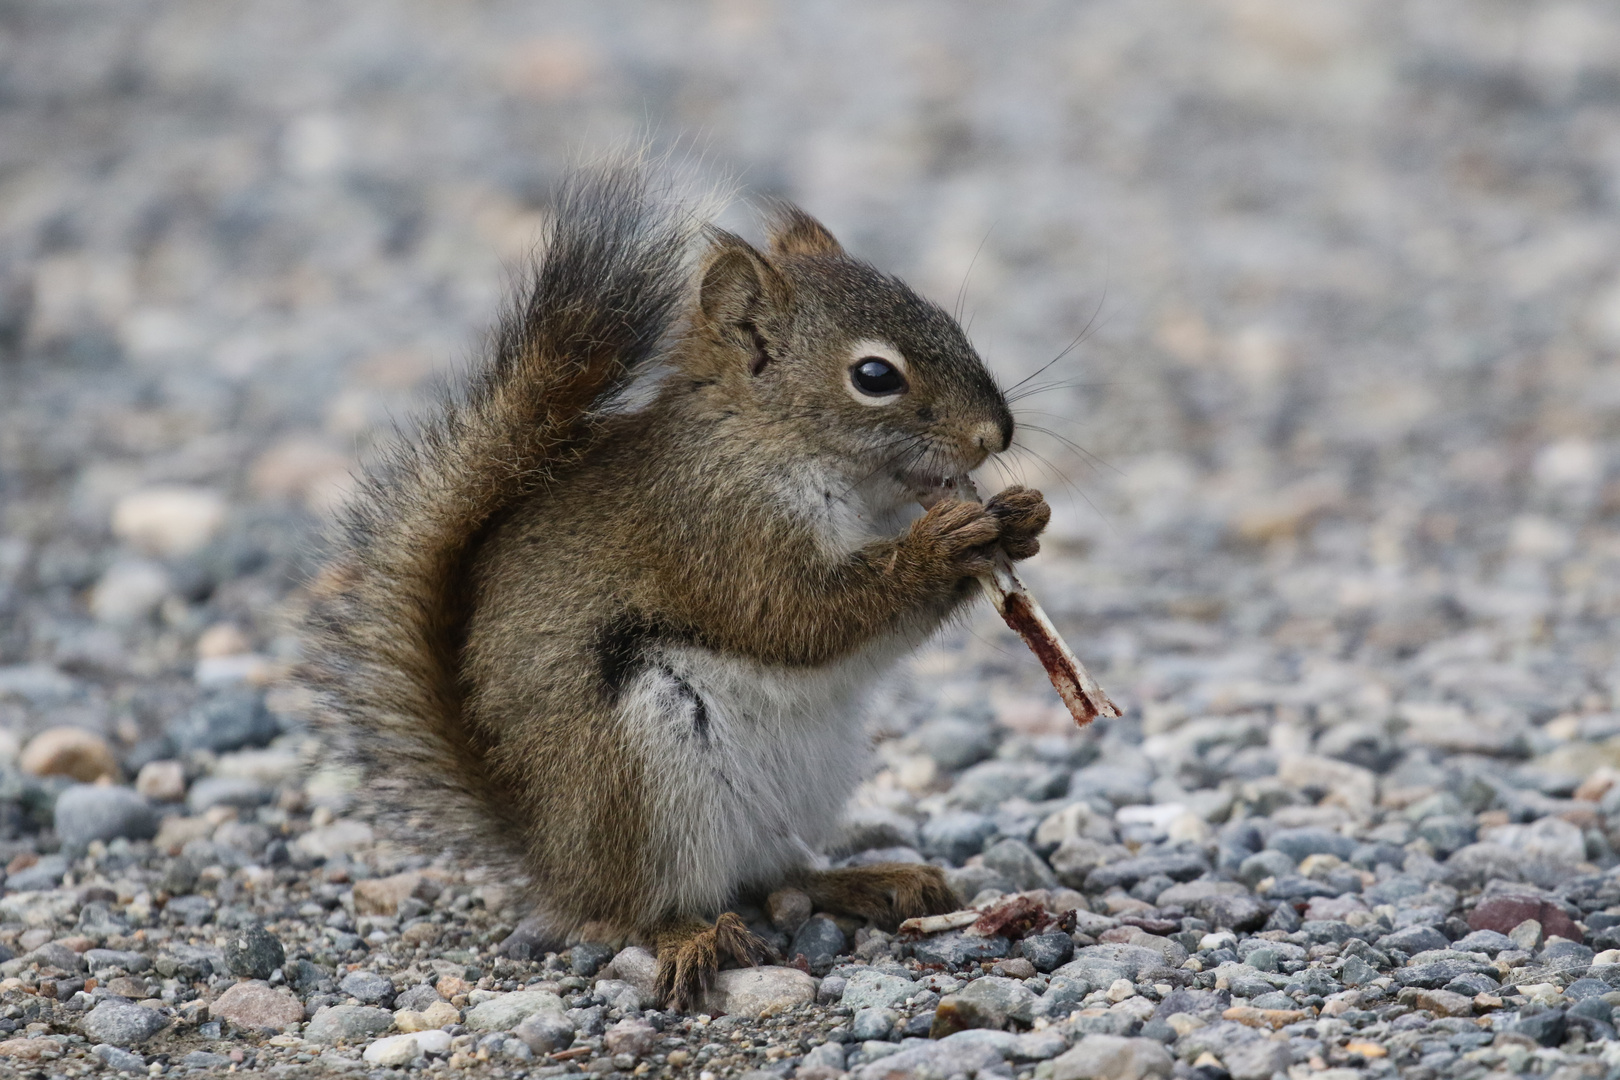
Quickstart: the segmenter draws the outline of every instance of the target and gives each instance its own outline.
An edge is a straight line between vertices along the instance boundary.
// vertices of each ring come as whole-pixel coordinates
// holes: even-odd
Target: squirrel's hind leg
[[[669,1007],[685,1012],[700,1005],[721,963],[728,961],[743,966],[755,966],[778,959],[774,949],[765,941],[750,931],[740,916],[733,912],[725,912],[711,926],[695,919],[672,920],[654,932],[657,952],[656,992]]]
[[[808,893],[816,909],[864,918],[885,929],[892,930],[905,919],[955,911],[961,906],[947,885],[942,871],[935,866],[897,863],[879,863],[867,866],[818,871],[805,871],[795,877],[794,884]]]

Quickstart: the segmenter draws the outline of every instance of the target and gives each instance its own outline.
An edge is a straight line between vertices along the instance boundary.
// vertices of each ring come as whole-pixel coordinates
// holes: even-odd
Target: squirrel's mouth
[[[916,501],[927,508],[945,499],[959,497],[965,477],[961,474],[946,476],[915,473],[897,472],[894,477],[899,484],[908,489],[915,495]]]

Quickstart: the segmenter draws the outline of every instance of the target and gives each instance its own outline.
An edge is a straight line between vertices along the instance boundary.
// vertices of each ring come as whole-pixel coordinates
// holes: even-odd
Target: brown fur
[[[953,321],[894,280],[848,258],[822,225],[792,207],[780,212],[768,257],[733,235],[711,230],[703,263],[692,273],[667,257],[693,235],[686,218],[653,208],[638,180],[612,173],[587,182],[563,213],[525,305],[509,319],[494,361],[464,401],[451,404],[406,461],[376,481],[352,524],[350,548],[318,609],[312,681],[324,691],[335,726],[349,737],[387,811],[432,819],[440,839],[513,864],[558,930],[599,922],[658,942],[665,988],[680,1005],[693,1002],[719,961],[756,962],[764,953],[739,922],[703,923],[716,912],[675,910],[650,902],[669,859],[649,842],[650,790],[660,781],[656,763],[642,761],[615,711],[616,680],[648,642],[677,642],[786,668],[820,668],[883,638],[920,640],[971,595],[997,546],[1018,559],[1033,554],[1049,513],[1037,492],[1011,488],[985,506],[946,499],[900,534],[842,554],[780,501],[783,471],[814,460],[859,483],[868,468],[905,479],[957,475],[1007,445],[1012,425],[1000,393]],[[953,905],[934,868],[880,867],[805,875],[802,882],[819,904],[886,924]],[[903,401],[868,406],[845,385],[856,341],[885,340],[904,353],[909,385]],[[670,368],[650,403],[631,412],[613,409],[614,397],[654,358]],[[590,273],[628,282],[617,296],[592,298]],[[590,229],[620,229],[619,249],[589,251]]]

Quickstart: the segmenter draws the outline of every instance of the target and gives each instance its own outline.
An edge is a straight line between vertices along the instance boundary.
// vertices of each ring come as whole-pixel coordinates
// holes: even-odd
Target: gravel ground
[[[1620,1070],[1620,663],[1612,630],[1620,613],[1620,15],[1610,3],[1438,0],[1102,0],[1082,5],[732,0],[697,3],[72,2],[0,5],[0,860],[0,1074],[172,1073],[568,1075],[1118,1078],[1605,1076]],[[879,758],[832,860],[925,859],[944,865],[975,923],[899,938],[815,913],[795,894],[743,912],[798,965],[724,974],[705,1015],[661,1013],[646,994],[650,957],[588,943],[554,954],[526,928],[507,884],[391,844],[348,813],[353,780],[327,766],[281,673],[297,655],[298,586],[319,562],[319,523],[426,380],[470,355],[569,155],[650,134],[704,177],[798,198],[863,253],[949,303],[964,283],[974,336],[1010,383],[1032,375],[1012,474],[1046,487],[1059,512],[1031,582],[1128,717],[1075,732],[1033,662],[987,612],[921,655],[873,708]]]

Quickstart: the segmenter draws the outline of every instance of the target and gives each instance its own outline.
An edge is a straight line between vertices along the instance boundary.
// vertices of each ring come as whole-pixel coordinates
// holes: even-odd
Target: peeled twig
[[[998,551],[991,573],[981,578],[990,599],[1009,627],[1019,635],[1045,668],[1056,690],[1078,725],[1084,726],[1099,716],[1116,717],[1121,715],[1117,707],[1089,674],[1061,637],[1044,611],[1016,573],[1009,558]],[[959,483],[962,493],[978,502],[979,496],[971,479],[963,478]]]

